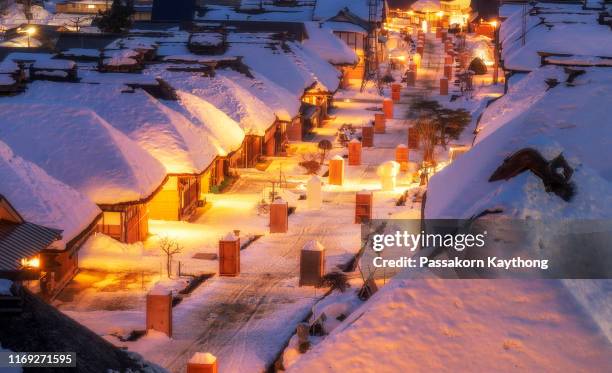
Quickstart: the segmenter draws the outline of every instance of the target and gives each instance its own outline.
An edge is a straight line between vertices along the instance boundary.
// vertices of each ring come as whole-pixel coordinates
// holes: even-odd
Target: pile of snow
[[[191,35],[190,39],[190,43],[199,45],[204,46],[214,47],[219,46],[223,44],[224,38],[223,34],[216,32],[206,32],[204,33],[195,33]]]
[[[128,88],[121,84],[112,83],[88,84],[75,84],[44,82],[34,82],[24,94],[14,98],[22,102],[35,103],[69,103],[70,106],[90,109],[107,122],[137,143],[163,164],[167,173],[174,174],[194,174],[203,172],[219,154],[213,145],[213,139],[197,125],[180,113],[165,105],[142,90],[137,89],[133,92],[123,93]]]
[[[23,103],[17,98],[0,99],[0,110],[3,114],[0,120],[0,140],[4,141],[16,154],[44,169],[48,174],[76,189],[98,204],[112,204],[137,201],[149,197],[165,179],[166,173],[164,167],[143,149],[91,110],[58,105]]]
[[[7,145],[0,140],[0,194],[6,197],[11,204],[26,221],[48,227],[62,230],[62,239],[54,245],[59,249],[63,249],[66,243],[72,240],[91,224],[100,213],[96,205],[80,193],[50,176],[41,168],[15,155]]]
[[[557,4],[537,3],[537,13],[527,15],[527,32],[525,38],[525,45],[522,45],[522,33],[523,11],[513,12],[502,24],[500,30],[500,39],[502,46],[502,55],[506,69],[515,70],[530,71],[540,66],[540,57],[536,52],[544,52],[575,55],[592,56],[612,56],[612,43],[610,43],[610,26],[598,24],[598,11],[583,10],[581,6],[576,4]]]
[[[150,253],[145,250],[142,242],[131,244],[122,243],[110,237],[100,233],[94,233],[83,245],[79,251],[79,267],[83,269],[87,269],[107,271],[111,272],[134,271],[146,271],[159,270],[161,261],[159,251]]]
[[[527,371],[558,370],[569,371],[592,370],[606,370],[611,363],[612,349],[603,335],[593,330],[592,323],[559,282],[550,281],[492,280],[424,280],[395,278],[359,309],[355,311],[323,341],[289,368],[288,372],[380,371],[389,372],[418,371],[436,371],[451,367],[463,367],[471,371],[514,372],[517,368]]]
[[[306,22],[304,23],[308,37],[302,44],[307,49],[309,49],[315,53],[320,57],[330,63],[338,65],[355,65],[358,61],[358,57],[353,49],[349,48],[347,44],[342,41],[329,30],[321,27],[320,23],[314,22]]]

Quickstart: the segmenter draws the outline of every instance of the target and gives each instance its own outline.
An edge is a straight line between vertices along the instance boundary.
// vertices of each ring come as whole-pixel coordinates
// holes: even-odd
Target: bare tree
[[[419,138],[421,143],[423,147],[423,158],[424,162],[430,166],[436,166],[435,153],[434,155],[435,146],[438,141],[438,126],[436,122],[433,118],[424,116],[419,118],[416,123],[416,127],[419,134]]]
[[[321,152],[321,158],[320,165],[324,164],[325,159],[327,155],[332,148],[333,147],[332,143],[328,140],[324,139],[318,142],[318,148]]]
[[[89,16],[77,16],[69,19],[69,24],[74,28],[76,32],[80,32],[81,26],[84,22],[89,21],[93,19],[93,17]]]
[[[22,0],[21,3],[22,3],[24,15],[26,19],[28,24],[29,24],[33,17],[32,10],[33,0]]]
[[[180,253],[182,251],[183,247],[178,244],[178,242],[167,237],[160,238],[160,249],[166,256],[166,261],[167,275],[169,279],[171,276],[171,269],[172,257],[176,254]]]

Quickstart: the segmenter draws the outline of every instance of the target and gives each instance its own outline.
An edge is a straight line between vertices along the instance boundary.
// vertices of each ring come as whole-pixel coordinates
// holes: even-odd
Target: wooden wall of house
[[[364,50],[366,43],[366,34],[354,32],[334,31],[334,34],[342,40],[352,49],[353,49],[359,58],[358,64],[354,67],[346,67],[344,70],[346,79],[363,79],[365,65],[364,64]]]
[[[191,217],[197,207],[201,192],[201,177],[194,175],[179,176],[171,175],[163,187],[148,203],[149,218],[157,220],[167,220],[172,221],[185,220]]]
[[[175,221],[179,220],[179,205],[178,180],[178,176],[169,176],[168,180],[161,189],[148,203],[149,213],[149,218],[157,220],[166,220]]]
[[[123,217],[121,211],[104,211],[100,220],[97,225],[96,231],[102,233],[120,241],[124,241],[123,231]]]
[[[125,239],[125,243],[133,243],[146,240],[148,233],[148,224],[149,216],[147,204],[129,205],[123,215],[124,219]]]
[[[78,269],[78,250],[74,250],[57,252],[45,252],[41,254],[42,269],[47,273],[41,280],[40,286],[43,296],[48,299],[56,295],[74,276]]]

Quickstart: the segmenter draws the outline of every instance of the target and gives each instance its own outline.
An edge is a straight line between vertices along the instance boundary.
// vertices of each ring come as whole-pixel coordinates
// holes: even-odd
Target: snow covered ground
[[[298,287],[299,251],[306,242],[316,239],[326,248],[326,270],[331,271],[350,260],[360,247],[360,226],[353,223],[355,192],[364,189],[375,190],[375,218],[417,216],[420,206],[396,207],[395,202],[404,189],[418,187],[409,180],[400,180],[397,190],[382,193],[376,169],[380,163],[394,159],[395,146],[406,139],[406,120],[390,120],[387,133],[376,137],[375,148],[364,149],[362,166],[347,166],[344,187],[323,185],[323,206],[321,210],[309,210],[306,201],[298,198],[300,194],[305,194],[305,183],[310,178],[298,164],[304,154],[316,150],[316,142],[293,143],[290,150],[291,157],[274,159],[264,172],[254,169],[240,170],[240,177],[226,193],[207,195],[210,207],[193,222],[173,222],[151,221],[150,228],[153,236],[143,244],[117,246],[101,235],[92,238],[81,253],[80,266],[85,269],[74,281],[83,283],[82,289],[75,289],[75,297],[60,299],[59,306],[64,312],[113,342],[140,353],[147,359],[175,371],[181,371],[194,352],[207,351],[217,355],[221,371],[260,371],[273,362],[279,352],[294,332],[296,325],[306,317],[314,304],[325,292],[311,287]],[[181,262],[183,273],[213,273],[217,271],[218,260],[193,258],[217,253],[219,239],[229,231],[240,229],[240,237],[262,236],[241,252],[241,275],[233,278],[216,276],[206,281],[174,308],[174,334],[172,340],[154,333],[134,342],[121,342],[111,334],[124,336],[131,331],[144,328],[144,294],[157,280],[176,289],[182,285],[179,280],[167,280],[160,266],[163,259],[157,247],[159,238],[167,236],[177,240],[185,249],[174,259]],[[268,234],[268,216],[257,214],[257,205],[281,171],[288,187],[280,193],[297,210],[289,217],[289,232],[285,234]],[[347,122],[359,126],[373,119],[372,104],[340,102],[332,112],[333,119],[317,130],[315,140],[333,139],[339,126]],[[337,145],[329,155],[346,154],[346,149]],[[398,107],[396,113],[402,113],[406,108]]]

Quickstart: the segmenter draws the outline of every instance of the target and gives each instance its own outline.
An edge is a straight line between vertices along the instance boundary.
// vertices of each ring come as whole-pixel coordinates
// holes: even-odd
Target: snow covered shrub
[[[341,292],[344,292],[350,285],[348,282],[347,276],[343,273],[339,272],[332,272],[323,276],[323,285],[332,289],[332,290],[337,289]]]
[[[468,68],[468,70],[474,71],[475,75],[483,75],[487,73],[487,68],[485,64],[481,58],[477,57],[471,61],[471,62]]]

